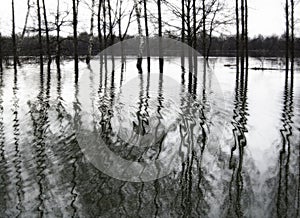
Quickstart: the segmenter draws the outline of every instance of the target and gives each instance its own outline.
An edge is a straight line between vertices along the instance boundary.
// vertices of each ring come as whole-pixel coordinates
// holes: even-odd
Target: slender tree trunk
[[[162,37],[162,22],[161,7],[161,0],[157,0],[158,14],[158,36],[161,37]]]
[[[56,21],[56,64],[59,65],[60,61],[61,52],[60,35],[60,29],[61,25],[59,24],[60,16],[60,0],[57,0],[57,4]]]
[[[182,1],[181,10],[182,8],[181,15],[181,23],[182,27],[181,34],[181,42],[184,43],[185,41],[185,8],[184,10],[185,6],[185,0],[180,0]]]
[[[239,71],[239,61],[240,45],[240,41],[239,43],[240,38],[239,23],[239,0],[236,0],[236,9],[235,7],[236,13],[236,64],[237,74]]]
[[[104,45],[104,50],[107,46],[107,41],[106,28],[106,24],[107,26],[106,21],[106,7],[105,0],[103,0],[103,29]]]
[[[101,53],[103,49],[103,44],[102,46],[103,41],[102,39],[101,24],[101,14],[102,0],[99,0],[97,19],[98,36],[99,44],[100,56],[100,60],[101,66],[102,68],[103,61],[103,57],[102,53]]]
[[[0,32],[0,72],[3,72],[3,64],[2,57],[3,59],[2,54],[2,35]]]
[[[295,35],[294,31],[295,29],[295,25],[294,14],[295,4],[294,0],[291,0],[291,48],[290,46],[291,50],[291,78],[293,79],[294,70],[294,66],[295,50]]]
[[[46,9],[45,0],[42,0],[43,6],[43,12],[45,25],[46,37],[47,54],[48,58],[48,66],[49,66],[51,62],[51,58],[50,43],[49,29],[48,26],[47,14]]]
[[[288,78],[289,62],[289,43],[290,45],[289,40],[289,5],[288,0],[286,0],[285,11],[286,25],[285,42],[285,47],[286,69],[286,78]]]
[[[241,25],[242,29],[241,38],[241,50],[240,54],[241,62],[241,75],[243,78],[244,70],[244,65],[245,67],[244,63],[245,49],[245,15],[244,0],[241,0]]]
[[[158,28],[159,44],[159,65],[160,73],[163,73],[163,62],[164,64],[162,53],[163,55],[162,46],[162,22],[161,5],[161,0],[157,0],[158,14]]]
[[[92,57],[93,41],[93,37],[94,21],[94,14],[95,0],[92,0],[91,12],[90,27],[89,44],[88,50],[88,54],[86,59],[86,63],[88,64],[90,63],[91,55]]]
[[[17,58],[18,60],[17,53],[17,44],[16,40],[15,27],[15,15],[14,4],[14,0],[12,0],[11,4],[12,8],[12,33],[13,49],[13,61],[15,71],[17,68],[17,61],[18,63]]]
[[[197,21],[196,16],[196,0],[193,0],[193,48],[197,50],[197,32],[196,27],[197,29],[196,24]]]
[[[203,18],[203,23],[202,27],[203,27],[202,35],[203,51],[203,55],[205,59],[207,58],[206,43],[206,11],[205,0],[202,0],[202,8],[203,16],[202,14]]]
[[[102,0],[99,0],[98,10],[97,19],[98,36],[99,42],[99,47],[101,53],[102,50],[102,39],[101,24],[101,14]]]
[[[187,4],[187,10],[186,14],[187,24],[187,33],[188,45],[191,46],[192,46],[191,37],[191,17],[190,12],[191,4],[191,0],[186,0],[188,1]]]
[[[245,43],[246,49],[245,47],[246,51],[246,70],[248,70],[249,66],[249,53],[248,38],[248,0],[245,0]]]
[[[109,29],[110,33],[111,41],[110,45],[113,45],[114,43],[114,37],[113,30],[112,17],[111,12],[112,12],[110,0],[107,0],[109,13]]]
[[[185,56],[184,47],[183,43],[185,43],[185,0],[181,0],[181,43],[182,41],[181,50],[181,64],[183,81],[184,81],[184,76]]]
[[[75,79],[75,83],[79,82],[78,81],[78,66],[79,62],[78,57],[78,45],[77,28],[77,22],[78,24],[77,16],[78,8],[77,10],[78,4],[78,0],[73,0],[73,35],[74,53],[74,61]]]
[[[37,0],[37,6],[38,22],[38,34],[39,48],[40,64],[40,70],[42,74],[43,72],[43,52],[42,37],[41,20],[40,4],[40,0]]]

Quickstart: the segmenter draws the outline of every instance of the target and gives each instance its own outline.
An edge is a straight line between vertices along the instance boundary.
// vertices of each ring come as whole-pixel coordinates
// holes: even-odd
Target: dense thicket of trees
[[[272,36],[268,37],[259,36],[248,40],[249,55],[255,57],[261,56],[272,57],[284,57],[285,53],[285,37]],[[210,53],[211,56],[229,56],[234,57],[236,54],[236,36],[228,36],[226,37],[212,37]],[[39,56],[39,46],[38,37],[34,36],[35,37],[25,37],[22,44],[19,54],[21,56]],[[78,35],[78,55],[84,58],[88,55],[90,38],[88,33],[85,32]],[[60,37],[60,51],[62,56],[73,56],[73,37]],[[6,37],[2,37],[2,54],[4,58],[8,56],[13,56],[12,43],[11,37],[4,36]],[[100,44],[98,37],[94,36],[93,39],[93,44],[92,55],[97,55],[100,51]],[[52,55],[55,56],[57,51],[56,44],[56,36],[50,36],[50,50]],[[300,57],[300,39],[295,37],[295,57]],[[46,37],[44,36],[42,40],[43,53],[46,54]],[[175,38],[180,40],[181,38],[169,34],[168,37]],[[115,35],[115,43],[119,42],[120,38]],[[134,37],[134,36],[127,35],[123,40]],[[108,39],[107,44],[111,43],[110,39]],[[104,41],[102,37],[102,47],[104,43]],[[202,40],[199,37],[198,40]]]

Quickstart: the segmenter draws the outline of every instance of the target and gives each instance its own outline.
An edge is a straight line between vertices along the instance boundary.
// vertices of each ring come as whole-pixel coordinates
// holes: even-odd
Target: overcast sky
[[[267,36],[275,34],[280,35],[284,33],[284,27],[285,23],[284,16],[284,0],[248,0],[249,8],[249,34],[251,37],[256,36],[260,34]],[[1,31],[3,35],[11,35],[11,0],[1,0],[0,15],[0,25]],[[15,0],[15,7],[16,21],[17,31],[20,32],[23,27],[27,8],[26,6],[27,0]],[[80,8],[79,15],[79,31],[89,31],[89,24],[90,16],[88,8],[82,4]],[[56,0],[45,0],[47,7],[49,13],[55,11]],[[125,0],[124,5],[132,9],[132,4],[133,0]],[[71,0],[65,1],[70,3],[62,3],[62,8],[69,7],[71,10]],[[70,34],[72,29],[64,28],[64,35]],[[134,34],[136,30],[134,22],[130,31],[131,34]],[[32,16],[29,22],[31,26],[34,25],[34,19]],[[300,33],[300,29],[297,25],[296,33],[299,37]],[[295,15],[300,14],[298,5]],[[34,8],[32,10],[32,15],[35,13]],[[232,28],[232,33],[234,33],[234,28]]]

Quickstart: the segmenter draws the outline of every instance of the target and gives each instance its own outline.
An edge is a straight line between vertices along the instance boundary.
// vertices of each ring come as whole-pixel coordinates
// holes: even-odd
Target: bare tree
[[[75,83],[79,82],[78,81],[78,70],[79,72],[78,66],[79,62],[78,57],[78,44],[77,27],[78,22],[77,18],[78,6],[79,1],[77,0],[72,0],[73,6],[72,4],[73,12],[73,36],[74,54],[74,61],[75,79]]]
[[[53,28],[56,32],[55,47],[56,45],[56,55],[55,53],[56,64],[58,64],[60,63],[61,53],[61,44],[64,39],[62,39],[60,35],[61,29],[63,26],[71,24],[71,21],[65,19],[69,18],[68,17],[70,13],[70,10],[62,11],[60,11],[60,0],[57,0],[56,10],[55,17],[55,21],[54,23],[50,23],[54,26]]]
[[[92,53],[93,45],[93,37],[94,21],[94,14],[95,0],[92,0],[91,5],[91,11],[90,28],[89,41],[88,54],[86,58],[86,63],[89,64],[90,62],[91,57]]]
[[[17,67],[18,58],[17,55],[17,44],[16,40],[15,25],[15,15],[14,0],[12,0],[11,4],[12,8],[12,33],[13,49],[13,60],[14,68],[16,71]]]

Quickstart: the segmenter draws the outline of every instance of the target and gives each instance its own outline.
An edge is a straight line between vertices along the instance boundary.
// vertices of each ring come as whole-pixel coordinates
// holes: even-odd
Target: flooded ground
[[[285,71],[280,59],[250,58],[250,67],[265,67],[271,69],[263,71],[250,69],[244,79],[236,79],[236,68],[223,66],[236,63],[234,58],[211,58],[208,69],[204,70],[201,60],[195,74],[191,75],[188,70],[181,68],[180,59],[165,58],[163,68],[156,57],[150,60],[150,69],[147,60],[143,60],[143,73],[139,74],[135,66],[136,60],[128,57],[122,66],[120,58],[115,57],[113,64],[115,70],[111,72],[111,59],[105,64],[100,64],[99,60],[93,60],[89,68],[81,62],[79,84],[74,83],[73,62],[63,62],[59,73],[53,63],[50,73],[45,69],[42,75],[38,65],[33,64],[23,65],[15,75],[13,69],[5,69],[0,78],[0,217],[205,217],[299,217],[300,187],[300,84],[300,73],[298,64],[294,73],[294,83],[285,82]],[[91,146],[97,147],[93,138],[79,133],[78,126],[88,132],[97,132],[109,150],[124,160],[141,163],[160,159],[169,164],[165,172],[153,180],[153,174],[145,174],[143,183],[137,181],[134,168],[124,176],[115,168],[121,163],[110,160],[110,171],[93,162],[86,151]]]

